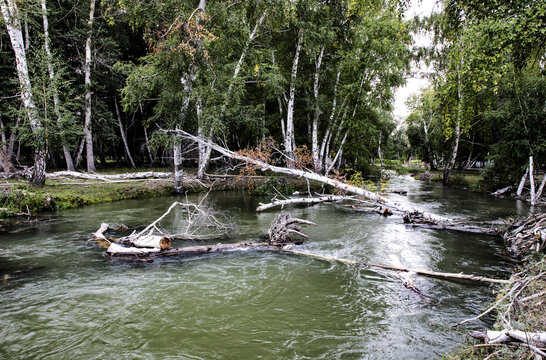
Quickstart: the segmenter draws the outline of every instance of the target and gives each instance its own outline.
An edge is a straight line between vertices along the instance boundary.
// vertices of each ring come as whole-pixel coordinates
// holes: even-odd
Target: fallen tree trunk
[[[172,173],[168,172],[142,172],[132,173],[118,174],[108,175],[104,174],[84,173],[72,171],[60,171],[46,174],[47,178],[56,178],[69,177],[87,180],[101,180],[105,181],[114,180],[138,179],[159,178],[163,179],[172,177]]]
[[[449,230],[470,233],[476,233],[496,236],[501,234],[501,230],[497,228],[491,227],[487,228],[468,224],[466,221],[453,222],[447,223],[443,222],[439,222],[434,219],[419,212],[407,212],[403,217],[404,222],[407,226],[439,230]]]
[[[107,242],[110,246],[113,244],[118,243],[130,245],[136,248],[149,248],[161,250],[170,249],[171,247],[171,238],[167,236],[153,235],[153,230],[146,234],[141,233],[137,234],[134,233],[128,236],[115,239],[106,237],[104,233],[110,229],[112,229],[108,224],[102,223],[100,227],[93,235],[93,239],[102,243]],[[115,248],[120,245],[115,245],[114,248]]]
[[[409,223],[404,224],[409,227],[430,229],[437,230],[450,230],[459,232],[472,233],[483,234],[488,235],[497,236],[501,233],[500,229],[477,227],[479,226],[465,225],[438,224],[429,224]]]
[[[496,196],[501,195],[513,189],[513,187],[514,186],[510,185],[506,187],[498,190],[490,194]]]
[[[209,245],[204,245],[184,247],[167,249],[167,250],[145,248],[127,247],[116,243],[112,243],[105,253],[113,257],[128,256],[140,258],[145,257],[149,258],[180,255],[195,255],[209,253],[225,252],[226,251],[248,249],[264,249],[277,250],[280,245],[271,245],[266,242],[255,243],[253,242],[241,242],[235,243]]]
[[[304,204],[309,205],[321,203],[326,202],[332,202],[352,200],[357,200],[356,198],[351,196],[331,195],[327,195],[318,197],[310,198],[293,198],[282,200],[272,200],[271,203],[267,204],[260,203],[256,210],[258,212],[264,211],[272,208],[279,207],[279,205],[282,209],[285,205],[296,204]]]
[[[487,344],[507,344],[523,346],[529,349],[539,356],[546,357],[546,352],[540,349],[546,347],[546,332],[526,332],[518,330],[509,330],[505,329],[501,331],[493,331],[489,330],[481,332],[477,331],[471,332],[470,334],[473,338],[484,341]]]
[[[402,204],[387,199],[378,194],[365,189],[350,185],[341,181],[323,176],[313,172],[303,170],[286,168],[272,165],[257,159],[231,151],[213,142],[207,141],[181,130],[163,130],[164,132],[177,133],[181,135],[185,138],[198,143],[205,144],[225,156],[252,164],[257,166],[264,170],[269,170],[278,173],[301,177],[321,182],[342,190],[363,196],[380,204],[383,204],[391,208],[406,212],[415,212],[415,209],[407,207]],[[419,211],[424,215],[439,222],[450,222],[450,219],[426,212]]]
[[[411,272],[420,275],[439,278],[468,280],[481,282],[506,284],[511,282],[509,280],[488,278],[470,274],[456,273],[448,273],[436,272],[425,270],[420,270],[410,269],[388,265],[384,265],[366,262],[352,260],[305,252],[295,250],[287,248],[280,249],[284,252],[300,255],[309,256],[325,260],[339,262],[356,265],[362,265],[370,267],[375,267],[387,270],[391,270],[403,272]]]

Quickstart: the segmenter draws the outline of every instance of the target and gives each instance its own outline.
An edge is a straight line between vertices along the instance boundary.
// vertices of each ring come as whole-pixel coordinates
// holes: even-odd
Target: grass
[[[48,180],[43,187],[34,187],[22,182],[12,182],[9,187],[4,186],[0,193],[0,218],[28,211],[33,214],[39,212],[52,210],[72,208],[81,206],[127,199],[143,198],[164,195],[172,193],[172,184],[168,181],[145,181],[122,183],[112,183],[77,180],[71,180],[69,185],[61,185],[62,181],[58,180]]]

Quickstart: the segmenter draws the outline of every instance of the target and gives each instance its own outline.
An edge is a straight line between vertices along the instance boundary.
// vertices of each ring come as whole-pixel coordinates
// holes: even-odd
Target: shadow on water
[[[0,259],[0,272],[13,274],[0,287],[0,358],[157,358],[226,359],[256,358],[305,359],[419,359],[435,357],[465,340],[460,330],[452,331],[450,325],[480,312],[491,299],[491,287],[461,281],[457,282],[418,277],[414,280],[422,291],[438,301],[433,305],[425,302],[404,287],[393,272],[326,261],[309,257],[261,251],[243,251],[161,259],[150,262],[127,262],[108,258],[89,238],[102,222],[142,227],[161,215],[176,197],[124,201],[58,212],[54,223],[1,235],[0,246],[5,251]],[[347,212],[323,203],[312,207],[293,207],[288,209],[293,216],[317,222],[318,226],[305,228],[311,240],[301,246],[301,250],[330,256],[434,271],[475,273],[491,277],[506,277],[510,264],[502,259],[502,244],[491,237],[406,228],[399,219]],[[408,190],[408,196],[396,198],[446,215],[488,220],[519,213],[515,203],[435,188],[401,177],[390,184],[398,190]],[[212,192],[205,201],[213,201],[219,209],[229,211],[238,217],[240,232],[228,241],[258,240],[278,212],[255,213],[258,200],[243,192]],[[166,228],[177,226],[174,215],[163,223]],[[490,318],[470,326],[476,328],[490,325]],[[189,201],[199,202],[203,194],[188,196]]]

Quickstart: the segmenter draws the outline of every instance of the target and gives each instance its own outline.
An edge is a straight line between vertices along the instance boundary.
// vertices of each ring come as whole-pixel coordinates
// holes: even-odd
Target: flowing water
[[[108,259],[101,248],[88,240],[102,222],[144,226],[162,214],[176,197],[123,201],[58,212],[50,215],[55,221],[20,228],[0,236],[0,359],[74,359],[78,358],[115,359],[433,359],[464,341],[464,334],[468,329],[452,330],[449,325],[479,314],[492,299],[491,286],[417,277],[416,284],[424,292],[438,301],[430,305],[404,287],[393,272],[330,262],[310,257],[255,251],[241,251],[184,258],[176,257],[145,264]],[[304,251],[363,261],[444,272],[463,272],[492,277],[507,277],[510,269],[499,239],[479,235],[406,228],[397,217],[383,218],[375,214],[355,213],[334,205],[324,204],[311,207],[293,207],[288,209],[293,216],[314,221],[319,226],[304,228],[311,239],[299,248]],[[517,202],[424,184],[406,176],[392,180],[391,189],[408,190],[408,196],[390,195],[398,200],[413,203],[437,214],[480,220],[491,220],[525,213],[526,209]],[[268,200],[248,197],[245,192],[215,192],[204,201],[213,201],[219,209],[228,210],[239,219],[239,234],[230,241],[259,240],[277,212],[255,213],[257,202]],[[176,228],[177,221],[175,216],[165,221],[166,228]],[[491,317],[470,327],[481,328],[491,325]],[[203,195],[188,196],[189,201],[199,201]]]

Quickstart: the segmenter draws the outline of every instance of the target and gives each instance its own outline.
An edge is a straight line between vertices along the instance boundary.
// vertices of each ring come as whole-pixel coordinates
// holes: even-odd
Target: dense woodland
[[[352,169],[367,173],[376,159],[423,160],[432,169],[443,169],[444,182],[448,183],[455,173],[480,161],[490,163],[483,180],[492,188],[513,183],[520,179],[532,155],[536,169],[546,168],[546,2],[523,0],[440,1],[431,17],[405,20],[406,2],[393,0],[340,0],[162,1],[27,1],[1,0],[0,67],[0,162],[5,172],[32,166],[31,184],[44,184],[46,168],[93,171],[112,162],[126,166],[175,166],[175,179],[181,187],[184,166],[197,167],[197,176],[202,177],[209,166],[220,166],[210,148],[185,141],[169,130],[181,129],[235,150],[253,148],[262,143],[278,151],[277,162],[293,168],[303,161],[318,173],[328,174],[335,169]],[[394,93],[410,74],[411,64],[430,64],[431,86],[411,99],[412,114],[400,125],[391,114]],[[426,33],[435,40],[428,49],[413,46],[413,34]]]

